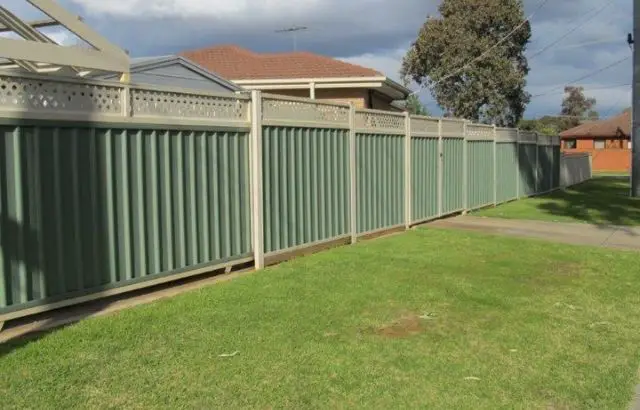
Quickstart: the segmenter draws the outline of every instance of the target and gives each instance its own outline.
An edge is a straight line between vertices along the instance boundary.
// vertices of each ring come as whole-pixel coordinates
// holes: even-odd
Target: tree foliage
[[[530,23],[526,22],[509,37],[494,48],[481,60],[467,64],[493,47],[525,20],[522,0],[443,0],[439,7],[440,17],[428,17],[419,32],[417,38],[404,57],[401,73],[406,78],[429,87],[433,96],[441,107],[452,116],[506,126],[514,126],[522,117],[531,96],[524,90],[529,69],[524,52],[531,35]]]
[[[562,103],[561,110],[561,114],[563,117],[563,123],[560,131],[572,128],[587,120],[596,120],[599,118],[599,114],[594,109],[596,103],[596,99],[586,97],[584,93],[584,87],[576,86],[567,86],[563,89],[565,94]]]
[[[411,94],[406,100],[405,105],[406,109],[410,114],[427,116],[431,115],[427,108],[426,108],[415,94]]]
[[[521,130],[535,131],[543,135],[553,136],[557,136],[561,130],[563,126],[563,118],[555,116],[544,116],[538,119],[522,119],[518,124],[518,128],[523,129]]]

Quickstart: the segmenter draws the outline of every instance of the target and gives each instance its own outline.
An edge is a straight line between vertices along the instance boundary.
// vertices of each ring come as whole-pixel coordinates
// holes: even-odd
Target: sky
[[[235,44],[259,52],[292,51],[293,41],[291,34],[275,33],[279,29],[299,25],[309,29],[297,35],[297,48],[334,57],[349,62],[376,69],[397,81],[402,58],[428,15],[437,15],[438,0],[144,0],[57,0],[67,9],[80,16],[97,31],[135,57],[167,54],[218,44]],[[603,118],[612,115],[631,105],[631,51],[626,42],[626,34],[632,31],[632,0],[524,0],[526,16],[531,16],[532,38],[527,50],[530,67],[527,89],[533,96],[525,114],[526,119],[559,113],[564,84],[584,86],[586,96],[597,98],[596,109]],[[3,0],[4,5],[24,19],[43,17],[24,0]],[[63,44],[76,44],[73,35],[50,28],[47,33]],[[417,94],[431,112],[437,115],[440,111],[427,89]],[[623,62],[594,75],[589,74],[625,58]]]

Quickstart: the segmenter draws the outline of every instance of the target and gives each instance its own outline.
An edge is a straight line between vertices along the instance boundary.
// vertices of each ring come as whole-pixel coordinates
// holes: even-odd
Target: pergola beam
[[[48,18],[49,19],[44,19],[27,22],[25,24],[35,29],[42,28],[60,26],[60,23],[54,19]],[[0,33],[10,32],[14,31],[12,29],[0,23]]]
[[[81,39],[109,57],[117,62],[126,63],[127,67],[126,71],[128,71],[129,61],[129,56],[122,50],[94,31],[77,17],[69,12],[53,0],[25,0],[72,32]]]
[[[24,22],[14,14],[4,7],[0,5],[0,23],[9,28],[14,32],[26,40],[43,42],[44,43],[55,43],[51,39]]]
[[[0,50],[2,50],[2,57],[14,61],[19,61],[42,62],[62,66],[68,66],[107,71],[119,72],[123,73],[129,71],[129,60],[115,59],[111,54],[107,54],[96,50],[30,41],[0,38]]]

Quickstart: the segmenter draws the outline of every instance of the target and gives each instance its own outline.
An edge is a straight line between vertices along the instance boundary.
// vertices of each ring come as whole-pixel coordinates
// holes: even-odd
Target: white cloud
[[[400,71],[403,56],[406,54],[407,48],[396,48],[398,49],[388,50],[382,53],[367,53],[360,55],[344,58],[340,58],[340,60],[350,63],[359,65],[375,69],[397,82],[401,82],[399,71]]]
[[[294,1],[286,0],[70,0],[81,6],[90,13],[133,17],[137,18],[170,17],[178,16],[183,17],[213,17],[217,19],[250,20],[271,18],[283,14],[300,13],[311,14],[331,4],[337,6],[338,2],[330,0],[298,0]],[[365,0],[365,3],[377,2],[375,0]]]
[[[295,24],[308,26],[310,30],[297,36],[299,49],[320,53],[379,70],[395,80],[399,80],[398,73],[405,50],[415,37],[426,16],[435,13],[440,0],[403,0],[401,8],[392,0],[351,0],[347,2],[336,0],[58,0],[74,13],[85,15],[86,21],[117,44],[132,51],[132,56],[174,53],[185,49],[223,43],[233,43],[260,52],[290,51],[292,42],[288,36],[274,33],[276,29]],[[563,86],[630,53],[625,41],[627,32],[632,31],[632,3],[627,0],[615,0],[598,15],[585,22],[602,5],[604,0],[564,0],[559,2],[550,1],[537,11],[531,22],[533,37],[528,49],[530,53],[560,39],[557,43],[529,62],[531,70],[527,80],[529,93],[537,94],[559,86],[559,91],[534,99],[528,107],[527,116],[559,112]],[[610,86],[632,81],[629,61],[579,82],[589,91],[591,87],[600,107],[610,104],[621,108],[629,104],[623,88]],[[541,0],[524,0],[527,16],[539,6]],[[429,92],[425,90],[419,94],[423,100],[433,103]],[[580,27],[567,35],[568,31],[582,23]],[[4,0],[12,4],[19,0]]]

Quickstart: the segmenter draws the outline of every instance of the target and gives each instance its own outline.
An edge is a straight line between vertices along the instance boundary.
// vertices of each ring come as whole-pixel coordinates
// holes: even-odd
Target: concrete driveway
[[[608,226],[603,226],[578,223],[564,223],[494,218],[467,216],[461,216],[437,221],[427,225],[433,228],[458,229],[521,237],[527,237],[563,243],[617,248],[640,251],[640,227]]]

